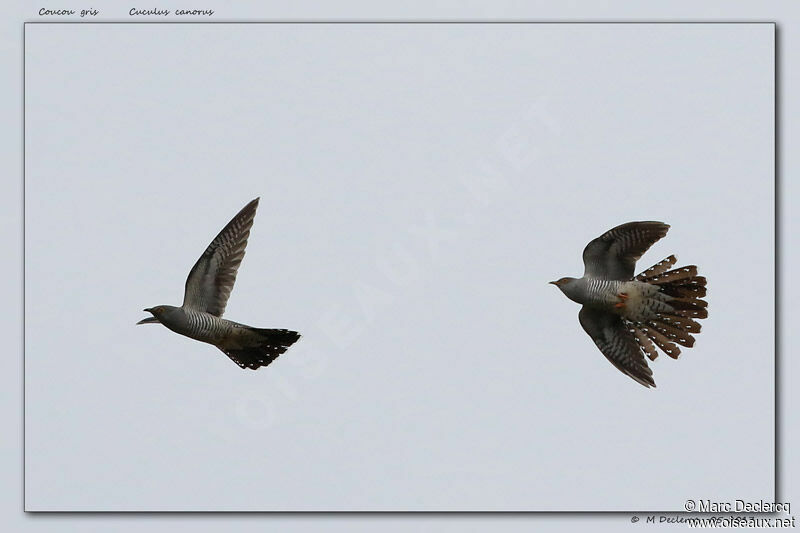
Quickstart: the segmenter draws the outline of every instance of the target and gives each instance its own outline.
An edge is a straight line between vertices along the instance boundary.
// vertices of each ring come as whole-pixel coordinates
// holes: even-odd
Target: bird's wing
[[[579,314],[579,320],[583,328],[589,335],[606,358],[619,370],[646,387],[656,387],[651,371],[633,334],[618,315],[583,306]]]
[[[670,225],[659,222],[631,222],[615,227],[589,243],[583,251],[583,259],[585,267],[584,277],[589,277],[614,280],[629,280],[633,278],[636,261],[657,241],[666,235]]]
[[[238,268],[245,254],[245,249],[260,198],[256,198],[245,206],[221,231],[209,245],[192,269],[186,281],[183,307],[209,313],[216,316],[222,316],[235,281]]]

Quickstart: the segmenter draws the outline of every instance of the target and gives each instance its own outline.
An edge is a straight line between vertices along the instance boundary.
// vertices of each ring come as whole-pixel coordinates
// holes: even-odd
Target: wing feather
[[[579,314],[579,320],[583,328],[603,354],[616,368],[636,381],[646,387],[655,387],[652,372],[646,361],[634,334],[619,315],[583,306]]]
[[[617,280],[629,280],[633,278],[636,261],[656,242],[666,235],[670,226],[661,222],[649,221],[643,222],[631,222],[615,227],[589,243],[584,250],[583,257],[585,268],[584,277]]]
[[[258,197],[247,204],[220,232],[210,244],[195,264],[186,280],[183,307],[209,313],[221,317],[225,310],[227,302],[235,282],[239,266],[244,256],[247,242],[259,202]]]

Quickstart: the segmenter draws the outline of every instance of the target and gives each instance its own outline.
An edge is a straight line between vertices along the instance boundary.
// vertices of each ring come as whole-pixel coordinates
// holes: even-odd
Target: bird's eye
[[[164,309],[162,306],[160,306],[156,308],[156,312],[160,314],[161,313],[163,313]]]

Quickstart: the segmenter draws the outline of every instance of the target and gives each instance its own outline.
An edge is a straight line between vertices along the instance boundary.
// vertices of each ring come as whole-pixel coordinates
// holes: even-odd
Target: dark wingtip
[[[646,388],[656,388],[655,382],[651,375],[636,375],[628,374],[635,381]]]
[[[653,226],[657,226],[664,230],[666,232],[671,226],[665,222],[659,221],[649,220],[651,221],[643,221],[633,222],[632,224],[648,225]]]
[[[257,197],[246,204],[239,212],[234,218],[242,216],[250,216],[251,214],[253,217],[257,208],[261,197]]]
[[[650,222],[645,222],[645,224],[651,224],[658,227],[660,231],[662,231],[664,235],[667,233],[670,228],[670,225],[666,223],[659,221],[648,221]]]
[[[253,210],[255,210],[258,206],[261,197],[257,197],[246,204],[242,209],[239,214]]]

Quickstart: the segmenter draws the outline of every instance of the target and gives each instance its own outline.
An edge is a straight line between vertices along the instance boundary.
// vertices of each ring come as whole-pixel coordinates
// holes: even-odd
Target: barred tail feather
[[[668,316],[662,316],[659,320],[649,321],[648,325],[666,337],[671,341],[686,347],[692,347],[695,341],[694,337],[684,330],[670,323]]]
[[[654,276],[650,276],[646,281],[651,284],[658,285],[672,284],[675,285],[683,285],[676,282],[684,282],[694,278],[698,277],[696,265],[690,265],[663,272]]]
[[[252,328],[264,338],[264,345],[280,345],[288,348],[300,338],[300,334],[294,331],[283,329],[274,329]]]
[[[665,270],[675,263],[674,255],[664,260],[638,275],[636,279],[659,287],[661,293],[668,295],[672,298],[669,302],[671,306],[677,310],[686,311],[697,311],[693,313],[682,314],[679,316],[688,316],[696,318],[707,318],[707,312],[699,310],[706,308],[708,303],[701,299],[707,295],[706,278],[698,275],[698,271],[695,265],[684,266],[670,270]]]
[[[706,316],[701,317],[704,318],[707,316],[707,310],[708,304],[706,301],[699,298],[674,298],[668,301],[668,303],[673,309],[678,310],[705,312]],[[702,318],[698,316],[697,318]]]
[[[699,333],[701,330],[701,325],[691,318],[673,315],[662,315],[661,321],[684,331],[692,333]]]
[[[224,347],[219,347],[229,358],[242,368],[247,368],[255,370],[263,366],[267,366],[299,339],[300,335],[296,332],[283,329],[271,329],[251,328],[251,330],[258,333],[261,338],[255,345],[239,349],[232,349]]]
[[[656,359],[658,356],[658,352],[655,347],[655,346],[648,336],[639,328],[634,326],[631,329],[632,332],[642,350],[647,356],[651,361]]]
[[[700,319],[707,318],[708,312],[706,308],[696,308],[694,309],[677,309],[671,313],[675,316],[695,318]]]
[[[661,261],[638,275],[635,279],[641,281],[648,281],[652,277],[658,276],[673,266],[677,260],[674,255],[670,255],[670,256]]]
[[[654,319],[635,325],[643,335],[671,357],[677,358],[681,352],[678,344],[687,347],[692,347],[695,339],[690,333],[699,333],[702,327],[696,320],[708,317],[708,303],[702,299],[707,293],[705,277],[699,276],[697,266],[691,265],[671,269],[676,262],[675,256],[670,256],[638,275],[636,279],[658,287],[660,292],[669,297],[666,301],[671,310],[659,313]],[[649,353],[643,346],[643,351],[650,357]],[[635,333],[637,340],[639,340],[639,335]]]
[[[701,298],[706,296],[706,288],[703,281],[703,285],[694,285],[690,284],[682,285],[673,285],[663,286],[662,292],[670,296],[680,298]]]
[[[679,347],[673,342],[658,331],[649,326],[641,327],[642,332],[654,342],[661,350],[672,358],[677,359],[681,352]]]

